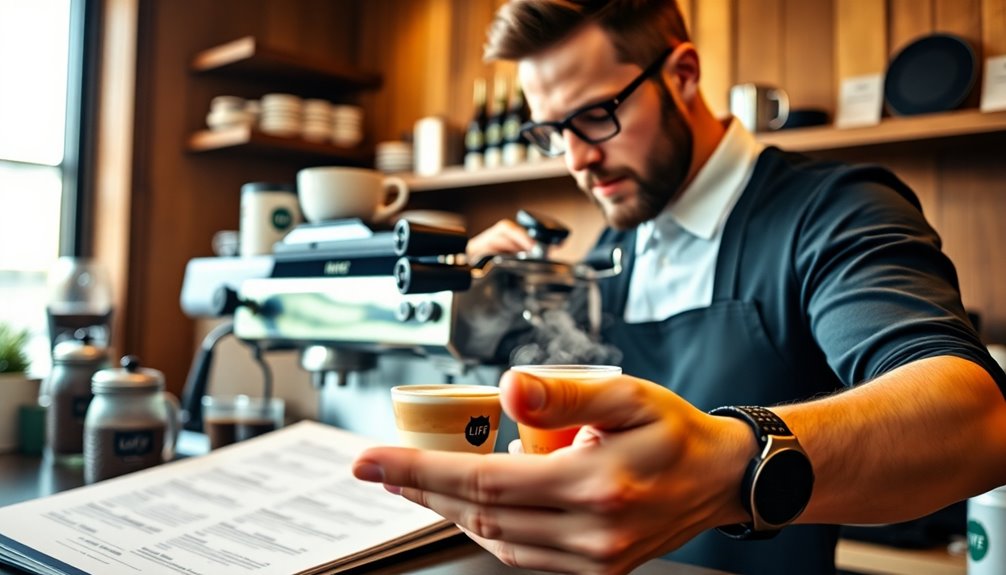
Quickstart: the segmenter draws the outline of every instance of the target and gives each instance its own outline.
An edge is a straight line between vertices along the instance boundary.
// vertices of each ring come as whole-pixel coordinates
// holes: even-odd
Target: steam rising
[[[622,352],[615,347],[595,341],[591,336],[579,327],[570,313],[564,308],[546,309],[541,314],[527,318],[533,329],[522,338],[522,343],[516,346],[511,353],[510,365],[541,364],[592,364],[619,365],[622,358]]]

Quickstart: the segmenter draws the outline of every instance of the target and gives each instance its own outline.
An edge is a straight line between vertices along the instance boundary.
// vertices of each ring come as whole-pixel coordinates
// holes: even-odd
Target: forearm
[[[1006,401],[987,372],[972,362],[954,357],[938,357],[914,362],[873,381],[832,397],[804,404],[774,408],[800,440],[814,465],[816,480],[812,499],[799,523],[866,523],[895,522],[914,518],[1006,482]]]

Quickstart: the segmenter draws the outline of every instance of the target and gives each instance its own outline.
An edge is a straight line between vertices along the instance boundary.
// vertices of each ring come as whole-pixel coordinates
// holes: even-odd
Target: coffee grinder
[[[111,325],[113,312],[111,294],[108,277],[104,268],[96,262],[87,258],[61,257],[49,272],[48,279],[49,296],[46,310],[50,340],[50,350],[54,349],[59,341],[74,339],[86,339],[95,345],[106,348],[111,345]]]

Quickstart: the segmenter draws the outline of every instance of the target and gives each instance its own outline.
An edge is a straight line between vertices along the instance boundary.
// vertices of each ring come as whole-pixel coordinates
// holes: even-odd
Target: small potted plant
[[[0,323],[0,452],[12,451],[18,447],[19,443],[18,421],[20,408],[37,404],[40,380],[29,376],[30,361],[27,352],[28,334],[27,330],[18,330],[7,324]]]

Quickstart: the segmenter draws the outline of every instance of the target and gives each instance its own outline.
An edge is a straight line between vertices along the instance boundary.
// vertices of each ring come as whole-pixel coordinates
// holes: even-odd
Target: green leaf
[[[6,324],[0,323],[0,373],[22,373],[27,371],[30,365],[26,349],[29,334],[27,330],[17,330]]]

